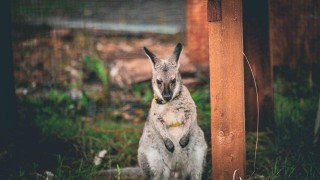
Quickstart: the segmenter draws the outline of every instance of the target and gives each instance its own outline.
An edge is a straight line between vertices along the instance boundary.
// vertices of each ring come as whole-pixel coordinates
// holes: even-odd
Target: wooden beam
[[[264,130],[267,127],[272,128],[274,123],[273,120],[273,70],[271,61],[269,57],[268,34],[268,0],[261,0],[257,1],[247,0],[243,0],[243,30],[244,52],[249,61],[250,61],[257,84],[259,97],[260,119],[260,129]],[[247,131],[256,131],[257,127],[257,105],[256,100],[257,98],[252,75],[247,63],[245,62],[244,66],[245,74],[245,86],[246,128]]]
[[[211,127],[212,155],[212,179],[224,179],[228,180],[233,178],[234,173],[239,177],[245,180],[245,129],[244,125],[245,120],[244,103],[244,76],[243,57],[242,53],[243,49],[242,38],[242,0],[221,0],[221,11],[222,21],[212,22],[208,22],[209,38],[210,84],[211,108]]]
[[[320,15],[320,0],[269,0],[269,25],[270,47],[270,57],[274,66],[282,65],[286,65],[290,67],[295,67],[299,68],[303,64],[308,64],[312,66],[316,64],[320,64],[320,45],[319,41],[320,37],[320,27],[319,23]]]
[[[188,56],[191,62],[195,64],[204,65],[208,65],[208,38],[207,15],[207,5],[206,0],[186,0],[186,18],[187,40],[187,50]]]
[[[207,11],[207,16],[208,22],[213,22],[220,21],[222,20],[221,13],[221,0],[208,0]]]

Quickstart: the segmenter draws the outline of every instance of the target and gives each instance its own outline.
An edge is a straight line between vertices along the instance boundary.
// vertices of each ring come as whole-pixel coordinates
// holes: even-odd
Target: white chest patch
[[[183,125],[183,123],[184,113],[182,112],[173,112],[169,110],[170,111],[164,111],[161,115],[165,123],[168,127],[177,127]]]
[[[161,111],[160,115],[164,122],[167,126],[169,134],[170,134],[175,142],[178,143],[179,139],[181,138],[183,130],[184,116],[184,111],[181,109],[180,111],[176,110],[175,109],[174,107],[167,105],[163,106],[160,106],[159,111],[160,113]]]
[[[159,114],[163,114],[162,113],[166,108],[167,105],[165,104],[160,106],[159,106],[158,110]]]
[[[180,108],[178,111],[174,106],[167,104],[165,104],[157,107],[157,111],[159,115],[163,121],[166,125],[169,133],[176,142],[178,142],[182,135],[183,130],[184,126],[183,127],[184,123],[185,113],[183,108]]]
[[[183,131],[183,127],[181,126],[177,127],[172,127],[168,129],[168,131],[171,136],[175,142],[176,146],[178,144],[180,139],[181,139]]]

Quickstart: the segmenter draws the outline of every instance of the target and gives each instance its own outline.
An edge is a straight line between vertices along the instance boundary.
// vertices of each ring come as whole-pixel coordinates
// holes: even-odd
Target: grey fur
[[[144,127],[143,133],[139,143],[138,156],[138,161],[141,168],[145,175],[149,179],[201,179],[204,164],[207,151],[207,145],[205,141],[203,132],[198,125],[197,118],[196,106],[187,88],[182,83],[179,71],[179,57],[183,46],[179,43],[176,47],[171,57],[167,59],[159,59],[150,51],[144,47],[146,53],[151,61],[153,67],[152,86],[156,97],[165,102],[165,104],[158,104],[156,100],[152,101],[148,117]],[[169,93],[172,97],[169,101],[165,101],[162,95],[168,95]],[[170,87],[170,90],[161,87]]]

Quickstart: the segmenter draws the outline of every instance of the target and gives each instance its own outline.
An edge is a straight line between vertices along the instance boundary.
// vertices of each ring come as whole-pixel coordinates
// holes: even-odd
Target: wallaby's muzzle
[[[164,84],[164,89],[162,93],[162,96],[165,101],[170,101],[172,97],[172,92],[170,88],[170,85],[168,84]]]
[[[165,101],[170,101],[172,97],[170,94],[164,94],[162,95]]]

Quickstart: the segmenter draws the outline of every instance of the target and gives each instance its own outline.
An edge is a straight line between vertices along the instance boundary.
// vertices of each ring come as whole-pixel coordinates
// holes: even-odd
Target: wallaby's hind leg
[[[142,169],[147,179],[161,180],[162,179],[168,179],[170,175],[170,171],[169,170],[164,164],[164,162],[161,155],[157,149],[151,148],[147,148],[149,149],[144,149],[143,152],[140,152],[139,150],[138,154],[139,158],[138,158],[140,166]]]
[[[203,131],[199,128],[194,131],[195,135],[193,140],[194,144],[192,144],[192,148],[190,148],[189,160],[190,164],[190,179],[195,180],[200,180],[202,175],[203,170],[206,160],[207,149],[207,145],[205,141]]]
[[[200,146],[196,146],[196,148],[194,148],[192,153],[190,153],[190,162],[192,162],[191,165],[191,170],[190,179],[193,180],[200,180],[203,170],[204,165],[206,160],[207,146],[205,143],[204,145]]]
[[[151,177],[153,173],[152,173],[150,165],[146,156],[145,153],[139,153],[139,159],[138,157],[139,163],[139,164],[141,168],[143,171],[144,175],[148,178],[150,178]]]

